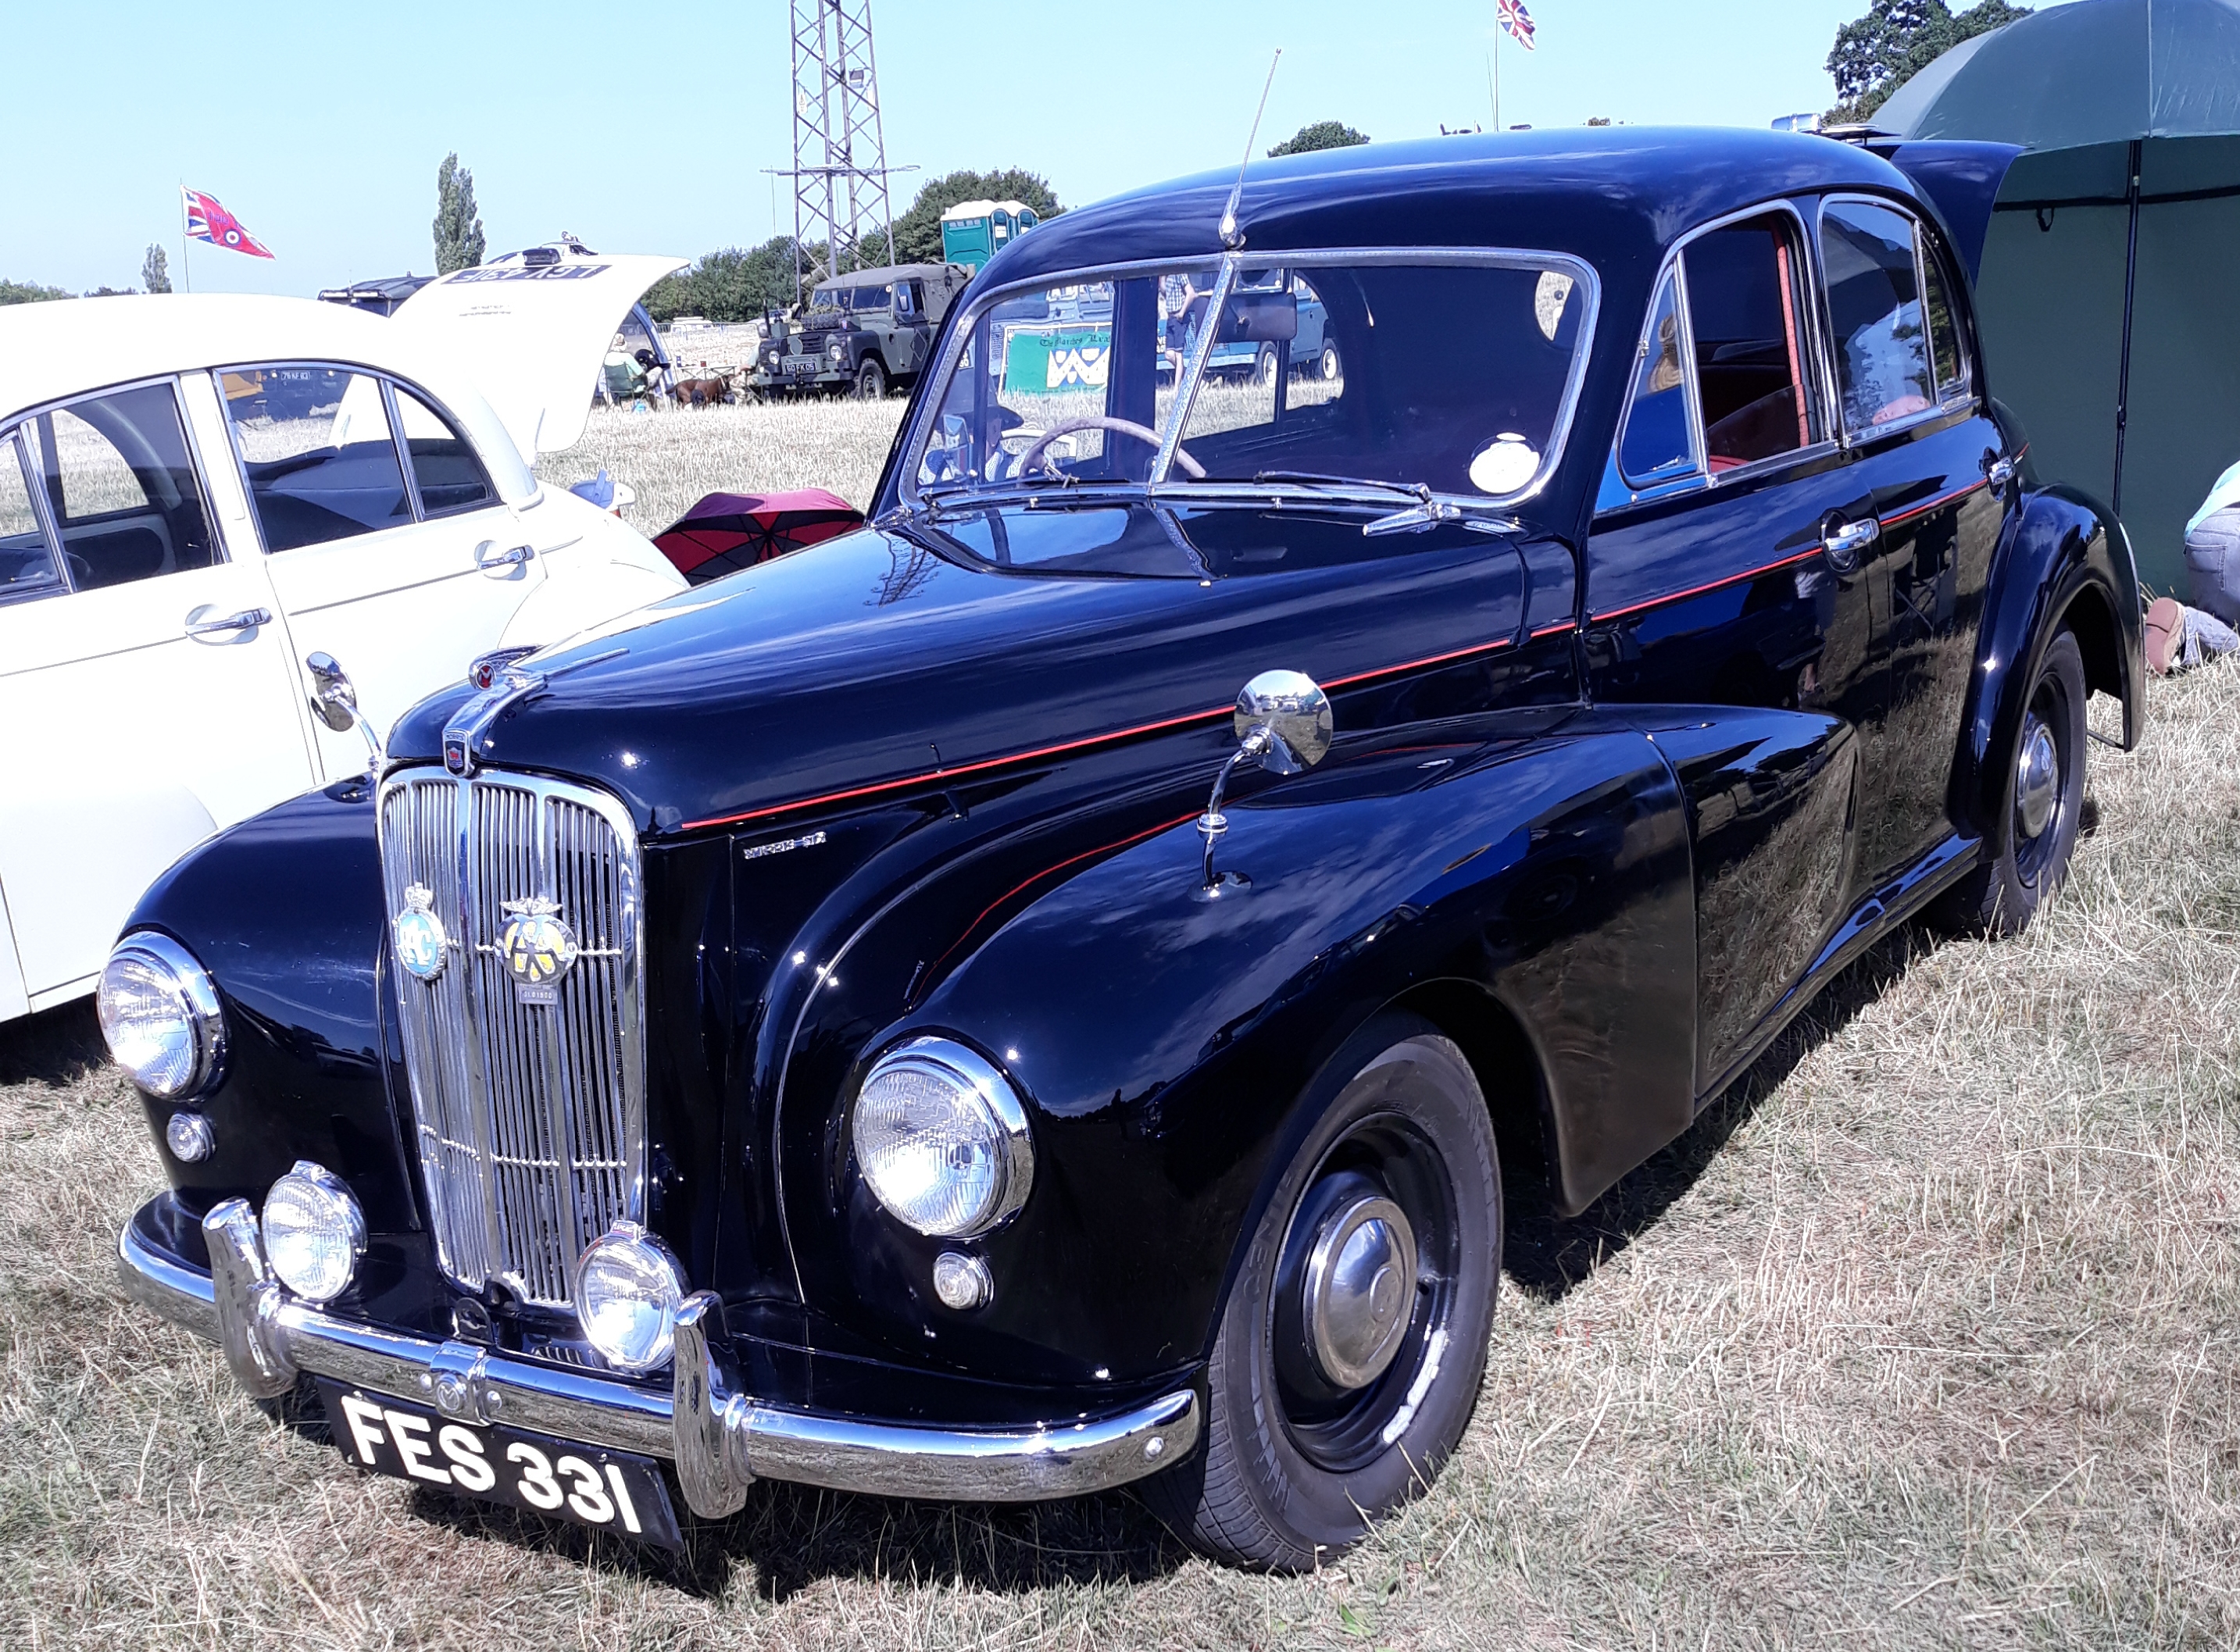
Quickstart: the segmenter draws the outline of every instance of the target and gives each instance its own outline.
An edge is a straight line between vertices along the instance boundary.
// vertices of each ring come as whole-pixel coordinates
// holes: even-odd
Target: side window
[[[1710,232],[1684,250],[1686,307],[1708,468],[1712,475],[1801,450],[1817,440],[1814,406],[1804,364],[1811,358],[1800,250],[1790,219],[1771,215]]]
[[[1936,402],[1911,221],[1896,210],[1863,203],[1835,201],[1824,207],[1822,221],[1822,249],[1846,429],[1857,436],[1931,409]]]
[[[1937,250],[1924,232],[1917,237],[1931,355],[1939,402],[1950,402],[1967,394],[1969,376],[1950,296],[1951,290]]]
[[[63,589],[57,564],[38,522],[20,451],[13,433],[0,436],[0,604],[55,593]]]
[[[1637,369],[1632,400],[1618,450],[1619,467],[1625,482],[1636,489],[1647,489],[1693,476],[1698,470],[1684,360],[1685,323],[1679,281],[1669,274],[1658,291]]]
[[[236,369],[221,375],[226,403],[267,550],[277,553],[403,524],[413,518],[378,379],[342,369],[283,366]]]
[[[33,416],[21,427],[36,484],[44,494],[58,535],[70,585],[83,591],[210,566],[215,559],[215,537],[171,385],[162,383],[91,397]]]
[[[470,443],[443,416],[408,389],[394,386],[398,418],[424,514],[431,516],[480,508],[495,503],[497,497]]]

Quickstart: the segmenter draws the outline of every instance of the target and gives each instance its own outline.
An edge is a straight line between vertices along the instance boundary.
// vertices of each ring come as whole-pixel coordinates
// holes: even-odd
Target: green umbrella
[[[1901,87],[1876,113],[1875,125],[1910,139],[1970,139],[2023,145],[1999,191],[1977,288],[1993,390],[2023,419],[2041,473],[2111,501],[2121,511],[2147,583],[2183,593],[2183,527],[2218,473],[2240,458],[2240,303],[2235,303],[2234,272],[2240,270],[2240,0],[2083,0],[2035,13],[1948,51]]]

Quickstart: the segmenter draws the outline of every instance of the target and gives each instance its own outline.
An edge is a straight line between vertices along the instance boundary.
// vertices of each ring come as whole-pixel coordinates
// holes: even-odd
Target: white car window
[[[341,369],[291,366],[235,368],[222,375],[228,410],[267,550],[275,554],[409,523],[414,519],[377,378]]]
[[[0,604],[58,592],[63,587],[57,566],[37,520],[17,445],[12,434],[0,437]]]
[[[110,392],[34,416],[21,427],[30,466],[53,510],[71,587],[83,591],[211,565],[217,560],[210,517],[190,453],[173,388],[167,383]]]
[[[497,496],[471,445],[447,420],[411,391],[400,385],[395,387],[396,405],[424,515],[431,516],[484,507],[496,503]]]

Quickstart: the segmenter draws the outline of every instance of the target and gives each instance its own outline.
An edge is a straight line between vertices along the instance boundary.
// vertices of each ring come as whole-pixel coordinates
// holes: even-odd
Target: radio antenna
[[[1280,47],[1276,50],[1254,119],[1239,171],[1219,225],[1219,234],[1224,247],[1233,251],[1242,246],[1243,238],[1238,226],[1237,216],[1245,176],[1257,139],[1257,135],[1282,51]]]

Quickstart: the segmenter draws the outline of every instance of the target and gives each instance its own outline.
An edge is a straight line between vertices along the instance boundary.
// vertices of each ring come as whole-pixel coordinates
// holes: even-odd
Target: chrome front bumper
[[[221,1346],[238,1382],[257,1398],[284,1394],[303,1373],[428,1404],[462,1421],[504,1425],[577,1442],[672,1460],[688,1504],[704,1518],[736,1512],[753,1479],[768,1478],[877,1495],[958,1501],[1024,1502],[1083,1495],[1124,1484],[1182,1460],[1196,1445],[1201,1425],[1197,1395],[1186,1389],[1119,1415],[1014,1429],[959,1430],[883,1422],[772,1407],[740,1392],[723,1356],[720,1301],[708,1291],[689,1297],[678,1319],[672,1389],[667,1393],[457,1341],[435,1342],[336,1317],[290,1295],[269,1270],[255,1214],[243,1200],[217,1205],[203,1223],[213,1268],[207,1274],[150,1247],[130,1223],[118,1242],[123,1288],[136,1302]]]

